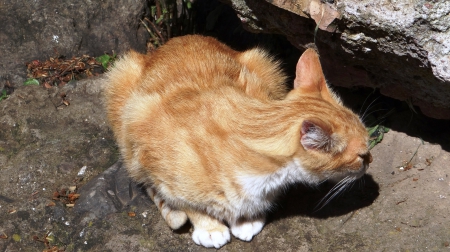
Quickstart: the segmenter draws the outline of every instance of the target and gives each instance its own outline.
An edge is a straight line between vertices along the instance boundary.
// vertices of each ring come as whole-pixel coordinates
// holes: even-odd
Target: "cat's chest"
[[[318,178],[309,173],[303,168],[298,160],[292,160],[276,171],[272,173],[260,174],[242,174],[237,176],[237,180],[241,186],[242,194],[249,201],[256,205],[269,203],[274,200],[274,198],[286,189],[291,184],[299,182],[313,183],[314,184],[319,182]]]

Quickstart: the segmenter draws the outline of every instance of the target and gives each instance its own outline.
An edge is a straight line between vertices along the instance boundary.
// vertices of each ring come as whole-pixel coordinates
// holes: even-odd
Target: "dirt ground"
[[[68,83],[63,89],[46,90],[38,86],[26,86],[18,88],[9,98],[0,102],[0,251],[42,251],[52,247],[67,251],[205,251],[210,250],[195,245],[190,237],[190,225],[178,231],[171,231],[165,223],[156,208],[127,177],[118,160],[118,151],[106,121],[101,102],[101,78]],[[412,137],[405,133],[404,126],[408,124],[408,117],[396,116],[391,124],[394,129],[385,134],[383,141],[371,150],[374,160],[366,176],[350,190],[321,210],[314,213],[314,207],[332,186],[327,184],[317,189],[299,185],[292,188],[278,203],[278,208],[271,213],[269,223],[251,242],[244,242],[234,239],[220,251],[446,251],[450,251],[450,189],[449,166],[450,157],[448,131],[429,122],[427,136]],[[79,186],[76,192],[80,195],[73,208],[65,205],[64,198],[53,200],[54,192],[73,186]],[[61,93],[66,93],[70,106],[61,105]],[[79,171],[83,166],[87,167],[85,173]]]

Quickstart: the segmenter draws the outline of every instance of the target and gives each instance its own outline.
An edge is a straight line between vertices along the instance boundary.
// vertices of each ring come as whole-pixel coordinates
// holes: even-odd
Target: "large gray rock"
[[[114,0],[94,1],[49,1],[37,0],[33,1],[23,0],[5,0],[0,5],[0,50],[2,54],[0,58],[0,75],[16,86],[20,85],[24,80],[26,73],[25,63],[35,59],[43,60],[60,55],[68,57],[85,55],[98,56],[107,52],[119,53],[130,48],[141,51],[145,51],[147,32],[139,24],[139,20],[145,14],[145,0],[132,0],[118,1]],[[0,91],[4,84],[3,79],[0,83]]]
[[[314,28],[319,25],[316,41],[327,76],[332,84],[349,87],[356,86],[364,86],[378,88],[383,94],[402,100],[406,100],[417,106],[427,115],[435,118],[450,119],[450,2],[446,0],[427,1],[385,0],[381,1],[357,0],[322,1],[318,0],[268,0],[264,1],[252,0],[228,0],[238,14],[242,22],[250,30],[260,32],[280,33],[286,35],[293,44],[299,48],[314,41]]]
[[[0,103],[0,234],[0,251],[42,251],[48,248],[41,242],[33,241],[34,235],[43,240],[46,234],[51,236],[51,245],[67,251],[211,251],[194,244],[191,238],[190,224],[175,232],[169,228],[154,204],[129,179],[121,162],[117,163],[118,151],[106,120],[106,115],[101,103],[103,79],[91,78],[86,80],[70,82],[62,88],[45,89],[37,86],[22,86]],[[448,123],[440,127],[429,121],[422,122],[434,138],[430,138],[421,130],[421,138],[410,137],[403,133],[392,131],[384,135],[383,141],[372,150],[374,161],[363,180],[319,211],[314,211],[315,206],[331,188],[325,185],[315,188],[299,186],[290,189],[269,215],[269,221],[262,231],[250,242],[243,242],[235,238],[220,251],[447,251],[450,242],[448,224],[450,192],[448,165],[450,154]],[[53,191],[76,185],[82,166],[87,166],[83,181],[78,183],[80,197],[71,209],[58,200],[52,207]],[[392,116],[395,122],[391,127],[397,128],[410,118],[409,112]],[[61,93],[66,93],[70,106],[61,105]],[[352,101],[344,99],[345,103]],[[412,122],[409,128],[416,124]]]
[[[409,102],[420,107],[425,114],[437,118],[450,119],[450,35],[449,22],[450,3],[444,0],[430,2],[422,1],[381,1],[377,2],[353,0],[328,1],[312,0],[293,1],[269,0],[264,1],[250,0],[227,0],[237,12],[241,20],[249,30],[258,32],[281,33],[287,36],[292,43],[299,48],[314,41],[314,27],[319,23],[319,30],[316,40],[329,81],[333,84],[347,87],[362,86],[379,88],[383,94]],[[95,56],[108,52],[120,53],[131,48],[144,52],[148,34],[138,21],[148,11],[144,1],[121,1],[107,0],[102,2],[82,1],[71,2],[61,1],[45,2],[41,0],[33,1],[17,1],[6,0],[0,7],[0,22],[3,26],[0,30],[0,50],[2,54],[0,61],[0,90],[7,79],[16,87],[25,80],[25,63],[34,59],[45,59],[59,55],[70,57],[75,55],[88,54]]]

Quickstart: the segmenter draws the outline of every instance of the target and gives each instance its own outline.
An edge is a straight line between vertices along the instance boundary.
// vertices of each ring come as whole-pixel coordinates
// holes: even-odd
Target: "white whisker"
[[[358,114],[361,114],[361,112],[363,108],[366,103],[366,102],[368,99],[372,94],[369,94],[365,99],[362,105],[361,106],[361,107]]]
[[[350,188],[350,190],[353,186],[355,179],[352,177],[347,176],[336,184],[333,187],[320,201],[317,205],[314,210],[314,212],[316,212],[320,210],[328,204],[331,200],[335,198],[342,193],[346,191]]]
[[[365,186],[365,178],[366,177],[362,176],[359,183],[360,185],[360,189],[364,188]]]
[[[381,97],[378,97],[372,101],[367,107],[364,112],[361,116],[361,117],[363,121],[363,117],[364,118],[366,114],[369,110],[373,103],[379,99]]]
[[[316,185],[318,186],[326,182],[327,181],[329,180],[327,179],[325,179],[321,181]]]
[[[381,111],[385,111],[388,109],[378,109],[373,111],[372,111],[368,113],[361,117],[361,121],[362,119],[363,123],[366,118],[367,120],[367,117],[374,113]],[[382,118],[380,119],[384,119],[386,118]]]

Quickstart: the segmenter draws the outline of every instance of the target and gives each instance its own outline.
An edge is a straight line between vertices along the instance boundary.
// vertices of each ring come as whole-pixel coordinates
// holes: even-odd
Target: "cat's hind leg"
[[[192,236],[193,241],[198,245],[201,245],[205,247],[212,247],[219,248],[221,247],[230,241],[230,233],[228,227],[218,220],[204,213],[193,210],[186,210],[186,214],[188,215],[189,219],[194,227],[194,230]]]
[[[257,234],[261,231],[265,223],[265,219],[263,218],[258,218],[256,219],[250,220],[246,220],[242,219],[231,225],[230,226],[232,234],[237,238],[244,241],[249,241]]]
[[[175,229],[173,230],[178,229],[182,226],[187,222],[187,216],[185,212],[183,211],[173,209],[165,203],[164,199],[161,198],[156,192],[154,188],[147,188],[147,192],[148,194],[159,210],[161,214],[170,228]]]

